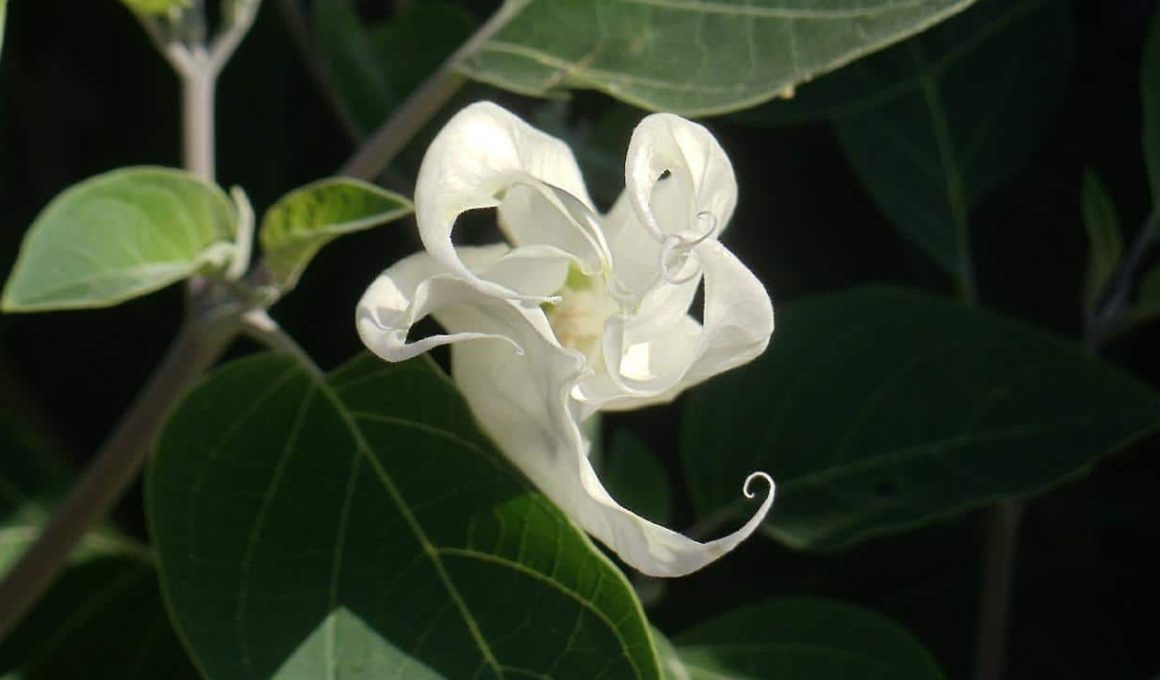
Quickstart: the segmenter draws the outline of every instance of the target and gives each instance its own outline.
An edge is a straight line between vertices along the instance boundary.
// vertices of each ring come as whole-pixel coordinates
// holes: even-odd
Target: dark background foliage
[[[1065,94],[1054,114],[1036,122],[1047,131],[1031,161],[986,198],[973,215],[973,245],[982,304],[1075,338],[1081,332],[1080,287],[1087,250],[1078,198],[1083,169],[1094,166],[1108,186],[1130,231],[1137,229],[1150,209],[1140,148],[1139,61],[1145,30],[1157,3],[1146,0],[1071,3],[1076,47]],[[25,228],[50,198],[72,183],[114,167],[144,163],[179,165],[176,82],[127,11],[116,2],[13,1],[0,74],[0,270],[8,271]],[[1012,676],[1145,677],[1160,670],[1154,611],[1160,603],[1159,460],[1155,436],[1102,461],[1087,478],[1067,484],[1030,503],[1021,541],[1010,644]],[[778,307],[808,294],[840,290],[861,282],[889,282],[951,294],[946,276],[891,228],[853,173],[828,122],[756,127],[739,116],[707,121],[735,163],[741,189],[740,205],[727,240],[765,283]],[[778,594],[819,594],[864,604],[896,618],[928,645],[953,678],[970,670],[980,566],[981,526],[976,512],[917,532],[873,540],[838,555],[796,553],[771,541],[753,539],[713,569],[667,584],[667,594],[651,615],[657,626],[672,633],[732,606]],[[0,317],[0,406],[5,420],[24,420],[68,462],[82,465],[145,379],[179,321],[181,292],[176,287],[109,310]],[[244,186],[260,210],[288,189],[334,172],[354,147],[317,91],[289,40],[276,3],[268,0],[254,30],[223,77],[219,94],[219,181]],[[354,303],[377,271],[418,245],[410,221],[345,238],[329,247],[307,272],[299,289],[273,312],[326,369],[360,349],[352,322]],[[631,429],[652,445],[679,482],[675,423],[679,406],[610,418],[608,430]],[[1110,344],[1105,355],[1160,388],[1160,328],[1154,323]],[[565,111],[565,123],[580,125],[616,106],[600,95],[580,93]],[[474,86],[463,98],[489,96],[530,117],[545,104]],[[695,520],[683,484],[676,483],[678,527]],[[123,506],[120,520],[143,533],[138,497]],[[412,176],[422,139],[400,163],[401,177]],[[384,13],[383,4],[364,3],[368,15]],[[616,175],[593,178],[593,183],[617,185]]]

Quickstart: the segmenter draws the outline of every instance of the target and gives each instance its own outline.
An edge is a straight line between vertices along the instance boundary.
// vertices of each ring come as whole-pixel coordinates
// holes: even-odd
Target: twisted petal
[[[512,344],[472,342],[455,345],[452,350],[453,375],[483,429],[538,488],[584,530],[614,551],[623,561],[644,574],[661,577],[677,577],[696,571],[733,549],[755,531],[769,510],[773,499],[773,482],[764,474],[749,477],[744,487],[745,496],[753,498],[749,483],[759,476],[770,485],[767,495],[748,522],[734,533],[707,543],[698,542],[645,519],[622,507],[607,493],[588,460],[589,443],[581,435],[576,402],[568,397],[583,369],[583,357],[548,340],[532,328],[514,326],[481,308],[458,310],[446,320],[453,333],[477,333],[488,336],[511,334]],[[512,345],[523,348],[522,355],[514,352]]]
[[[484,102],[470,105],[454,116],[434,139],[425,156],[417,180],[415,194],[416,218],[424,247],[444,267],[481,292],[533,302],[541,302],[476,274],[461,260],[452,244],[451,231],[458,216],[470,209],[500,207],[500,222],[514,245],[549,245],[579,257],[590,271],[600,263],[590,224],[593,210],[578,167],[570,149],[564,143],[527,125],[524,121],[494,104]]]
[[[469,328],[459,332],[433,335],[408,343],[408,332],[420,320],[431,314],[447,329],[446,315],[454,315],[457,309],[479,306],[504,317],[519,316],[536,331],[550,338],[553,334],[543,313],[538,308],[507,305],[504,300],[482,293],[448,271],[447,267],[426,252],[420,252],[401,260],[380,275],[362,296],[356,310],[356,326],[363,343],[376,354],[389,361],[402,361],[423,353],[437,346],[467,340],[497,340],[504,344],[513,344],[512,334],[492,333]],[[502,243],[489,246],[459,249],[460,260],[473,270],[485,272],[491,279],[514,286],[530,296],[546,295],[559,288],[567,275],[570,258],[548,249],[526,249],[515,253]],[[522,348],[515,344],[514,349],[523,352]]]
[[[661,113],[648,116],[634,129],[626,159],[626,191],[639,220],[657,242],[672,234],[691,240],[709,229],[716,235],[723,231],[732,215],[737,199],[737,186],[731,163],[714,137],[703,127],[674,115]],[[698,224],[707,218],[709,224]]]

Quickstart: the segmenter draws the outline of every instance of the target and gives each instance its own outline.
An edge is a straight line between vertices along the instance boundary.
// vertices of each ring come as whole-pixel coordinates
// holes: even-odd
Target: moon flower
[[[397,262],[378,277],[359,302],[356,323],[363,342],[387,361],[403,361],[439,345],[452,343],[452,376],[481,426],[510,460],[569,517],[635,569],[652,576],[673,577],[694,572],[733,549],[760,525],[773,501],[773,480],[759,471],[743,481],[743,494],[752,499],[751,483],[760,477],[770,487],[753,517],[735,533],[703,544],[638,516],[615,501],[601,483],[587,457],[591,446],[580,425],[599,411],[626,410],[670,401],[686,388],[756,358],[767,346],[773,329],[772,304],[760,281],[718,240],[736,205],[737,187],[731,164],[714,137],[703,127],[668,113],[647,116],[634,131],[626,160],[626,190],[607,215],[596,212],[569,147],[494,104],[478,102],[455,115],[432,142],[419,171],[414,200],[419,231],[425,250]],[[460,214],[481,208],[496,208],[500,230],[508,242],[474,247],[453,245],[452,229]],[[447,332],[408,341],[411,326],[431,315]],[[702,281],[704,286],[703,324],[688,313]]]

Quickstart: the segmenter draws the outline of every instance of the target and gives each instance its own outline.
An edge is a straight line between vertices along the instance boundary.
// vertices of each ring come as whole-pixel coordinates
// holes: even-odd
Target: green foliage
[[[684,413],[682,451],[695,502],[702,513],[716,512],[736,501],[738,481],[754,470],[767,470],[777,482],[777,500],[765,529],[791,547],[831,549],[846,546],[876,535],[918,526],[977,505],[1036,492],[1084,472],[1098,458],[1155,429],[1160,420],[1160,396],[1136,379],[1072,344],[1023,324],[931,296],[882,286],[814,298],[782,310],[770,350],[752,366],[719,378],[694,391]]]
[[[220,189],[185,172],[161,168],[143,167],[117,170],[87,180],[61,193],[40,213],[25,236],[16,265],[6,285],[0,305],[7,312],[27,312],[111,306],[169,285],[208,267],[220,267],[228,263],[235,252],[234,237],[237,219],[233,205]]]
[[[609,493],[618,501],[638,514],[656,523],[668,525],[672,518],[672,501],[671,492],[672,484],[666,471],[658,458],[639,438],[627,432],[621,431],[614,436],[605,456],[602,478]]]
[[[502,32],[468,60],[462,69],[471,77],[515,92],[548,97],[563,88],[592,88],[644,108],[699,116],[736,110],[791,92],[797,85],[919,31],[969,6],[972,0],[833,0],[823,8],[786,6],[781,2],[656,0],[629,2],[622,0],[533,0]]]
[[[1160,206],[1160,12],[1156,12],[1153,16],[1143,52],[1140,86],[1143,103],[1143,151],[1150,182],[1154,206]]]
[[[1123,251],[1121,228],[1115,205],[1105,186],[1096,174],[1089,169],[1084,175],[1081,196],[1083,219],[1089,242],[1089,256],[1084,286],[1084,306],[1089,313],[1094,310],[1120,264]]]
[[[2,52],[4,34],[5,18],[7,0],[0,0],[0,52]]]
[[[804,678],[822,680],[839,678],[933,680],[945,677],[936,662],[917,640],[898,624],[869,610],[820,598],[785,598],[765,601],[730,611],[677,636],[674,641],[691,680],[714,680],[722,678]]]
[[[382,123],[397,106],[467,38],[475,22],[462,5],[446,2],[409,3],[399,8],[391,20],[364,27],[351,0],[317,0],[313,5],[313,28],[315,48],[332,82],[339,106],[357,134],[365,135]]]
[[[180,407],[162,436],[147,488],[147,507],[171,609],[203,672],[212,678],[259,677],[469,677],[480,675],[655,678],[660,674],[646,622],[627,582],[551,504],[537,495],[477,431],[462,397],[428,360],[389,365],[364,355],[320,382],[287,357],[258,356],[229,365],[205,381]]]
[[[340,236],[374,227],[403,217],[412,211],[411,203],[406,198],[361,181],[345,178],[333,178],[319,181],[292,191],[273,205],[264,215],[259,236],[265,257],[265,262],[274,283],[282,289],[292,288],[310,261],[324,245]]]
[[[1071,27],[1067,3],[1045,0],[1015,3],[998,0],[985,0],[963,14],[888,51],[856,63],[836,75],[815,99],[825,100],[840,92],[854,93],[850,100],[830,102],[834,123],[849,160],[881,209],[903,234],[958,280],[968,282],[971,276],[969,234],[971,209],[996,185],[1024,162],[1050,127],[1043,122],[1050,119],[1060,99],[1070,65]]]

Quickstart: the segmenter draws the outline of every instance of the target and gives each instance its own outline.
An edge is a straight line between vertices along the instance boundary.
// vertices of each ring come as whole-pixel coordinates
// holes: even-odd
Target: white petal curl
[[[658,243],[673,234],[690,240],[710,228],[717,236],[726,228],[737,202],[737,185],[731,163],[713,135],[702,126],[671,114],[661,113],[648,116],[635,129],[628,148],[625,170],[628,195],[640,221]],[[698,224],[704,220],[709,224]]]
[[[480,277],[460,259],[450,237],[458,215],[473,209],[501,207],[509,190],[519,186],[505,210],[509,221],[518,220],[546,213],[541,206],[553,203],[566,214],[576,211],[573,205],[560,203],[574,201],[590,212],[592,206],[579,169],[569,147],[558,139],[537,130],[506,110],[487,101],[468,106],[455,115],[438,134],[430,146],[420,167],[415,190],[416,217],[421,239],[427,251],[448,270],[481,292],[533,302],[543,302]],[[555,246],[577,255],[575,223],[558,214],[552,214],[538,226],[546,228],[533,243]],[[514,235],[529,238],[525,229],[516,229]]]

